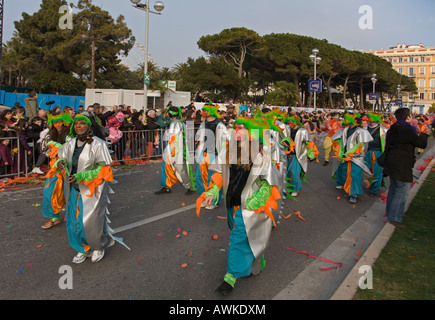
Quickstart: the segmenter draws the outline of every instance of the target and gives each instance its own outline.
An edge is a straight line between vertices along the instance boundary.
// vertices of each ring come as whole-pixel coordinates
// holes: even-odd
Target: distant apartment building
[[[428,108],[435,102],[435,47],[426,47],[422,44],[414,45],[399,44],[387,50],[381,50],[367,51],[367,53],[373,54],[387,60],[392,63],[394,69],[400,74],[405,75],[414,79],[418,90],[418,94],[401,93],[403,106],[411,109],[413,113],[422,113],[427,112]]]

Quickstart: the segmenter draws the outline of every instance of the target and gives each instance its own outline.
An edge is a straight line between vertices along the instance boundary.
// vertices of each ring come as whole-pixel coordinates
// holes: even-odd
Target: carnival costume
[[[66,162],[64,165],[66,173],[65,177],[66,181],[64,189],[67,209],[67,230],[70,246],[79,253],[72,261],[76,263],[82,262],[93,251],[104,255],[104,249],[112,245],[115,240],[128,248],[120,238],[113,236],[113,231],[109,226],[107,203],[109,203],[108,194],[113,192],[108,183],[114,182],[111,164],[112,160],[105,142],[90,132],[91,120],[86,116],[79,114],[74,118],[74,122],[71,128],[71,138],[59,151],[59,160],[54,166],[58,166],[59,161]],[[83,121],[90,127],[86,135],[87,140],[81,146],[79,142],[83,142],[74,130],[74,123],[79,120]],[[75,183],[69,183],[67,179],[73,176],[77,179]],[[94,262],[94,254],[92,257]]]
[[[373,174],[373,178],[369,178],[370,186],[369,191],[371,195],[376,195],[384,181],[383,180],[383,174],[382,172],[383,168],[377,162],[377,160],[382,153],[384,152],[385,148],[385,144],[386,132],[389,130],[382,124],[384,124],[382,120],[383,115],[377,115],[372,113],[368,113],[367,117],[369,117],[371,121],[377,123],[377,125],[373,127],[369,125],[363,128],[367,130],[374,140],[368,144],[368,148],[365,157],[365,162],[367,166]]]
[[[214,170],[210,185],[197,201],[197,211],[198,217],[203,200],[209,197],[213,197],[213,203],[217,200],[220,189],[222,189],[227,212],[228,225],[231,230],[227,269],[224,281],[217,291],[224,295],[231,291],[238,277],[248,277],[251,273],[256,274],[265,268],[264,251],[268,245],[272,228],[275,222],[271,209],[277,209],[278,205],[276,200],[281,198],[279,189],[282,185],[282,178],[278,170],[273,164],[269,153],[261,151],[249,157],[249,153],[253,151],[252,144],[266,143],[262,131],[270,128],[269,124],[261,118],[251,119],[240,117],[235,122],[235,127],[242,124],[249,132],[249,138],[239,134],[243,129],[237,131],[233,130],[233,134],[225,149],[220,152],[216,163],[210,165],[210,170]],[[246,154],[248,159],[242,159]],[[252,131],[258,128],[257,132]]]
[[[202,109],[204,117],[215,117],[212,121],[205,120],[201,124],[198,131],[199,137],[199,142],[196,153],[196,157],[197,163],[195,175],[195,181],[198,194],[200,195],[204,192],[211,181],[211,178],[215,172],[209,169],[210,165],[215,162],[218,154],[225,148],[225,144],[229,138],[226,126],[219,120],[221,117],[218,112],[219,105],[207,104]],[[222,192],[220,192],[219,198],[215,205],[208,207],[207,205],[206,209],[212,209],[221,202]]]
[[[317,159],[319,152],[306,128],[301,124],[299,117],[296,115],[288,119],[294,124],[294,128],[291,128],[290,137],[287,138],[291,147],[290,152],[288,156],[286,177],[287,183],[287,190],[290,194],[291,197],[295,197],[302,188],[302,181],[306,182],[306,175],[308,167],[308,158],[312,160]]]
[[[194,178],[194,174],[189,163],[189,153],[184,125],[181,121],[181,110],[177,107],[170,107],[167,112],[173,120],[165,134],[168,142],[163,154],[161,178],[161,185],[163,188],[159,191],[155,192],[155,194],[168,193],[170,192],[170,188],[180,182],[187,190],[186,194],[193,194],[196,189]],[[173,108],[177,108],[177,111],[173,111]]]
[[[361,185],[362,181],[362,174],[363,170],[372,176],[372,173],[366,165],[364,161],[365,154],[367,147],[367,143],[374,140],[373,139],[368,131],[361,128],[357,125],[356,117],[359,117],[359,114],[351,115],[345,113],[344,118],[345,124],[352,125],[338,131],[337,130],[336,134],[331,138],[338,143],[335,149],[336,155],[340,162],[339,166],[335,172],[335,176],[337,185],[337,189],[343,189],[350,197],[348,202],[356,203],[356,196],[360,195],[363,193]]]
[[[48,131],[41,141],[41,149],[44,150],[49,158],[49,163],[50,169],[46,176],[46,180],[43,191],[42,212],[43,217],[51,219],[41,227],[44,229],[48,229],[55,225],[60,223],[59,213],[65,204],[64,189],[65,172],[58,172],[56,167],[53,166],[59,158],[58,155],[58,151],[63,147],[63,143],[69,140],[70,136],[66,136],[64,141],[53,141],[49,133],[52,130],[57,130],[53,128],[54,123],[61,121],[63,122],[63,126],[67,127],[71,125],[73,121],[68,112],[56,116],[48,115],[48,127],[51,129],[45,129]]]

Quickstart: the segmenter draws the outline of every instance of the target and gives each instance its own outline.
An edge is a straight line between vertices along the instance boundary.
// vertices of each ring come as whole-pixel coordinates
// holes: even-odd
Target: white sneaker
[[[43,170],[42,172],[40,168],[36,167],[29,173],[34,174],[44,174],[44,173]]]
[[[343,186],[338,186],[337,184],[336,189],[341,190],[343,189]]]
[[[205,209],[211,210],[216,208],[219,206],[217,205],[211,205],[209,206],[205,206]]]
[[[91,261],[95,263],[96,262],[100,261],[104,256],[104,252],[106,251],[103,250],[94,250],[93,254],[92,255]]]
[[[295,192],[291,193],[291,196],[294,197],[298,196],[298,192]]]
[[[80,252],[73,258],[72,262],[76,264],[77,264],[81,263],[85,261],[87,257],[87,254],[83,253],[80,253]]]

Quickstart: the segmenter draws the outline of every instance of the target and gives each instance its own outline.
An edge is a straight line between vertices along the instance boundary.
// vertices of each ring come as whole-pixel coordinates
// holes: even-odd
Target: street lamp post
[[[319,64],[321,60],[321,58],[317,56],[319,54],[319,50],[316,48],[312,50],[312,54],[309,56],[311,60],[314,64],[314,79],[312,80],[317,80],[317,64]],[[314,93],[314,106],[315,112],[317,109],[316,96],[317,92],[315,90]]]
[[[375,88],[377,80],[376,77],[377,75],[376,74],[372,74],[372,76],[371,80],[373,84],[373,95],[376,91],[376,86]],[[375,111],[375,109],[376,99],[373,103],[373,111]]]
[[[140,1],[142,0],[130,0],[135,8],[142,10],[146,12],[145,38],[145,48],[144,71],[144,105],[143,109],[145,112],[148,108],[148,104],[147,87],[149,84],[150,79],[148,73],[148,51],[149,21],[149,13],[161,15],[161,11],[165,8],[163,2],[159,1],[155,2],[154,6],[155,12],[150,10],[149,4],[149,0],[146,0],[146,4],[141,4]]]

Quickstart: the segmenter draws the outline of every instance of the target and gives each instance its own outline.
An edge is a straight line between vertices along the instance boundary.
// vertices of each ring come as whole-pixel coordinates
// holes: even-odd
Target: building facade
[[[429,108],[435,101],[435,47],[426,47],[422,44],[414,45],[399,44],[387,50],[381,50],[367,51],[367,53],[373,54],[387,60],[392,63],[394,69],[399,73],[414,79],[418,90],[418,94],[401,93],[401,97],[403,102],[403,106],[411,109],[413,113],[426,113]]]

